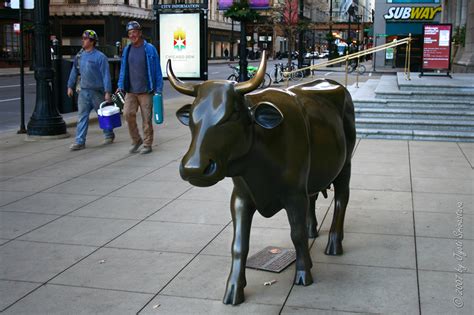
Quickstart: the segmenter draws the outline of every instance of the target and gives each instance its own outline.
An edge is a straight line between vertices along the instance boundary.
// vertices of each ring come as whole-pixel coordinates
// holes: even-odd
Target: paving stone
[[[326,233],[321,233],[311,250],[312,261],[317,262],[368,266],[416,269],[414,241],[412,237],[390,235],[372,234],[344,233],[343,247],[345,252],[340,256],[328,256],[324,254],[328,238]]]
[[[4,314],[82,314],[86,315],[95,314],[134,314],[138,311],[140,306],[144,305],[153,295],[147,294],[128,292],[104,290],[63,286],[47,284],[34,292],[7,310]]]
[[[6,205],[26,197],[33,194],[32,192],[20,192],[16,191],[14,192],[4,191],[0,191],[0,206]]]
[[[193,298],[159,295],[151,301],[144,310],[139,313],[141,315],[167,314],[171,315],[182,314],[210,314],[215,315],[230,314],[248,314],[271,315],[275,315],[279,314],[280,306],[276,305],[257,304],[246,302],[237,306],[225,305],[220,301],[214,300]]]
[[[460,274],[449,272],[419,271],[420,295],[421,312],[424,314],[473,314],[474,308],[474,275],[470,274]],[[459,291],[456,290],[458,284]]]
[[[231,266],[231,261],[230,257],[222,257],[214,256],[200,255],[194,260],[161,292],[166,295],[214,300],[221,302],[225,292],[225,287],[229,270]],[[245,303],[256,303],[276,305],[283,305],[292,285],[294,277],[294,267],[290,267],[278,274],[250,269],[246,268],[247,285],[244,292],[245,296]],[[271,280],[277,280],[272,286],[264,286],[263,283]]]
[[[416,211],[431,212],[436,212],[449,213],[454,215],[458,209],[462,204],[463,213],[470,214],[474,214],[474,200],[472,195],[465,195],[448,193],[429,193],[415,192],[413,194],[413,198],[415,213]]]
[[[469,162],[472,168],[473,165],[474,167],[474,145],[471,143],[459,143],[459,145],[464,155],[465,155]]]
[[[144,198],[122,197],[115,196],[111,197],[103,197],[71,213],[70,216],[80,216],[100,218],[129,219],[141,220],[162,207],[171,200],[167,199],[148,199]]]
[[[30,231],[40,226],[52,221],[59,217],[54,215],[40,215],[28,213],[4,212],[0,212],[0,237],[8,239],[12,239]]]
[[[352,163],[351,174],[368,175],[373,175],[396,176],[409,176],[410,172],[409,165],[404,163],[402,164],[396,164],[385,162],[369,162],[357,160]]]
[[[95,196],[75,195],[69,194],[60,194],[41,192],[43,193],[38,193],[15,202],[0,208],[0,211],[16,211],[49,214],[54,214],[61,215],[74,210],[98,198]]]
[[[461,264],[469,270],[471,274],[474,267],[472,251],[474,247],[474,241],[463,239],[462,240],[435,238],[417,237],[417,246],[418,268],[422,270],[441,271],[448,271],[452,272]],[[456,256],[454,255],[459,252],[464,252],[467,256]],[[458,257],[460,261],[455,258]]]
[[[198,187],[194,187],[188,192],[184,195],[179,198],[181,199],[193,200],[226,201],[229,203],[233,188],[233,184],[231,180],[226,179],[213,186],[204,188]]]
[[[398,191],[403,191],[407,192],[411,191],[410,179],[409,176],[394,176],[372,175],[367,175],[353,174],[351,177],[351,181],[350,185],[351,189],[368,190]]]
[[[410,236],[414,236],[413,221],[413,215],[411,211],[397,211],[375,210],[368,210],[349,207],[346,210],[344,228],[344,232],[351,233],[384,234]],[[322,231],[328,232],[331,226],[334,209],[330,209],[327,218],[324,222],[322,229]],[[375,234],[374,237],[378,237]]]
[[[127,220],[94,218],[74,217],[69,216],[63,217],[21,237],[22,240],[40,241],[42,242],[59,243],[97,246],[101,246],[113,239],[138,222],[134,220]]]
[[[436,178],[442,179],[443,178],[462,179],[467,180],[469,179],[474,180],[474,172],[468,164],[464,166],[457,166],[435,165],[427,164],[421,161],[416,164],[412,164],[411,168],[413,177]]]
[[[81,176],[81,178],[93,178],[119,179],[134,180],[152,172],[156,168],[148,167],[142,167],[136,166],[132,168],[127,168],[116,166],[108,166],[97,169],[98,170],[88,173],[85,175]]]
[[[465,194],[474,195],[474,188],[473,181],[471,180],[444,178],[443,179],[437,178],[421,178],[414,177],[413,179],[412,177],[413,189],[414,192],[421,192],[442,193]]]
[[[128,184],[131,180],[117,179],[80,178],[76,178],[47,190],[46,192],[64,193],[90,195],[101,196],[106,195],[119,188]]]
[[[290,230],[286,228],[274,229],[253,227],[251,230],[250,238],[249,257],[268,246],[274,246],[286,248],[295,248],[291,240]],[[202,254],[221,256],[231,256],[233,233],[233,228],[230,224],[225,230],[220,233],[218,237],[211,242],[204,250]]]
[[[59,177],[64,178],[71,179],[92,171],[99,168],[95,165],[86,164],[77,162],[73,163],[69,161],[64,161],[66,162],[57,163],[51,166],[44,167],[36,170],[32,172],[28,173],[28,176],[33,177]]]
[[[42,285],[42,283],[23,282],[15,281],[8,281],[0,280],[0,297],[1,295],[0,304],[0,312],[5,308],[36,288]]]
[[[318,308],[320,309],[289,306],[284,306],[283,310],[282,310],[281,314],[287,315],[291,314],[306,315],[315,315],[313,314],[322,315],[337,315],[350,314],[354,314],[354,312],[345,312],[326,309]]]
[[[423,212],[416,212],[415,214],[416,232],[417,236],[451,238],[457,238],[455,231],[459,232],[459,227],[462,227],[463,237],[465,239],[474,240],[474,232],[472,227],[474,226],[474,216],[472,215],[464,214],[461,219],[455,214]],[[459,218],[463,221],[458,221]],[[458,228],[458,222],[460,225]]]
[[[415,270],[355,266],[317,263],[313,268],[313,278],[316,282],[307,287],[295,286],[292,290],[286,304],[287,307],[297,307],[318,308],[322,306],[327,309],[338,311],[370,313],[384,313],[413,314],[418,313],[418,304],[416,274]]]
[[[133,182],[122,188],[112,193],[111,196],[127,197],[146,198],[154,198],[169,199],[173,199],[179,196],[192,187],[189,184],[183,181],[181,182],[154,182],[139,180],[134,182]]]
[[[102,248],[53,280],[51,283],[87,287],[140,292],[154,294],[164,287],[194,256],[190,254],[168,253],[120,249]]]
[[[13,280],[39,282],[44,282],[48,280],[87,255],[96,249],[95,247],[87,246],[53,244],[19,241],[15,240],[0,247],[0,256],[2,260],[0,271],[1,279],[6,280]]]
[[[67,178],[55,177],[32,177],[26,176],[24,177],[15,177],[8,180],[0,182],[0,190],[9,191],[18,191],[37,192],[48,189],[50,187],[52,187],[67,180]]]
[[[207,225],[180,223],[163,222],[145,221],[136,226],[132,229],[109,244],[108,247],[161,251],[165,251],[187,253],[197,253],[218,234],[222,227],[215,225]]]
[[[412,211],[412,197],[410,192],[385,191],[379,190],[369,190],[351,189],[349,200],[348,207],[352,209],[357,208],[367,210],[385,210],[408,211]]]
[[[143,177],[141,180],[146,181],[183,181],[180,176],[179,171],[179,167],[178,163],[172,163],[171,166],[168,166],[160,168],[149,174]]]
[[[146,220],[158,221],[190,223],[203,224],[212,224],[225,225],[231,221],[231,216],[228,202],[212,201],[184,200],[177,199],[170,203],[150,217]]]

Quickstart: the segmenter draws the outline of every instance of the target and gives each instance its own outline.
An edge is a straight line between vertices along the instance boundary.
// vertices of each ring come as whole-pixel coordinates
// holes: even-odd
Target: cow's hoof
[[[243,287],[238,289],[236,285],[229,285],[226,290],[226,292],[224,296],[223,301],[224,304],[228,304],[237,305],[243,302],[244,302],[244,291]]]
[[[312,238],[313,239],[318,237],[319,235],[317,231],[316,227],[308,227],[308,238]]]
[[[343,253],[342,241],[334,234],[330,234],[329,237],[327,246],[325,250],[325,254],[328,255],[336,256],[337,255],[342,255]]]
[[[302,271],[304,270],[299,271],[297,270],[296,272],[295,279],[294,283],[297,285],[301,285],[306,286],[311,285],[313,282],[312,276],[310,271]]]

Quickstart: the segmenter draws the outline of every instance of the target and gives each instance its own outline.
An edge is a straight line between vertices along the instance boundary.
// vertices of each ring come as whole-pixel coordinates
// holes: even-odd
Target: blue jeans
[[[85,144],[88,129],[90,112],[94,109],[96,111],[98,110],[99,106],[104,100],[104,92],[96,90],[83,89],[79,92],[78,103],[78,119],[76,135],[76,143],[81,144]],[[113,130],[103,130],[106,139],[115,137]]]

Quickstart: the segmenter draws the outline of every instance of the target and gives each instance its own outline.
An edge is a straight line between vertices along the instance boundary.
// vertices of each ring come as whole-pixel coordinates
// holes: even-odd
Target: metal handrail
[[[410,80],[410,66],[411,44],[412,38],[410,32],[409,37],[398,40],[396,39],[391,42],[387,43],[364,50],[350,54],[346,53],[346,55],[314,65],[297,69],[293,71],[283,72],[286,77],[287,88],[289,84],[289,76],[294,73],[301,71],[310,70],[310,71],[336,64],[344,62],[346,63],[345,70],[345,86],[347,86],[348,66],[348,61],[354,59],[358,59],[358,65],[360,57],[384,50],[402,45],[407,45],[407,52],[405,56],[405,62],[404,71],[406,80]],[[359,75],[357,71],[357,88],[358,86],[358,77]]]

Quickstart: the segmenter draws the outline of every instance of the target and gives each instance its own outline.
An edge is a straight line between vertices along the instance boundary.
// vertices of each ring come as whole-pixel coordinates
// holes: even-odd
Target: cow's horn
[[[167,65],[167,73],[170,84],[179,92],[186,95],[192,96],[196,96],[197,94],[197,88],[198,84],[185,83],[180,80],[174,75],[171,64],[171,60],[169,59],[168,58]]]
[[[249,80],[244,82],[238,83],[235,86],[236,91],[237,91],[243,94],[250,92],[258,88],[264,79],[264,78],[266,71],[266,53],[267,52],[263,51],[261,61],[258,69],[257,72],[253,78]]]

